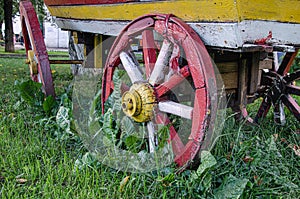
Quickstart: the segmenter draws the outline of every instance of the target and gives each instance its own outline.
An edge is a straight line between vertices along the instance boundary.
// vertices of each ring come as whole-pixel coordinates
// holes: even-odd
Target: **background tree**
[[[4,1],[2,0],[0,2],[0,40],[3,40],[2,27],[4,19]]]
[[[19,2],[23,0],[0,0],[0,40],[3,40],[3,35],[2,24],[7,20],[8,25],[5,26],[5,35],[8,35],[8,37],[5,37],[5,46],[6,51],[11,52],[13,52],[13,27],[12,25],[13,21],[12,21],[14,17],[19,17]],[[31,0],[31,1],[34,6],[41,24],[42,24],[45,15],[44,2],[43,0]]]
[[[4,11],[4,15],[5,29],[5,52],[14,52],[14,41],[13,24],[12,18],[13,14],[13,1],[11,0],[5,0],[4,3],[4,8],[3,6]]]
[[[4,1],[6,0],[0,0],[0,40],[3,40],[4,38],[3,33],[2,26],[4,22],[4,14],[5,16],[4,7]],[[11,1],[13,2],[13,7],[12,16],[14,16],[18,13],[19,5],[18,7],[19,3],[19,0],[15,0]]]

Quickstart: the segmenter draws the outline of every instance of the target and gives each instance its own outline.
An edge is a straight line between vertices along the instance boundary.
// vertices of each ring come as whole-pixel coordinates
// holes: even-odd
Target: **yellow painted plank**
[[[242,19],[268,20],[287,22],[300,23],[300,1],[298,0],[250,0],[252,1],[246,0],[239,0],[237,1],[238,5],[239,15]]]
[[[176,1],[166,1],[144,2],[119,4],[101,5],[89,5],[67,6],[52,6],[48,7],[51,14],[58,17],[89,20],[132,20],[145,14],[154,13],[162,13],[167,14],[171,13],[186,21],[194,22],[205,21],[228,22],[234,22],[246,19],[255,20],[266,20],[297,23],[300,23],[300,0],[192,0],[186,1],[178,0]]]
[[[188,1],[166,1],[146,2],[104,5],[92,5],[70,6],[52,6],[48,7],[50,12],[54,16],[68,18],[98,20],[132,20],[136,18],[145,14],[155,13],[174,14],[179,17],[186,21],[236,21],[238,18],[236,10],[236,6],[233,0],[202,0],[198,1],[194,0],[190,0]]]

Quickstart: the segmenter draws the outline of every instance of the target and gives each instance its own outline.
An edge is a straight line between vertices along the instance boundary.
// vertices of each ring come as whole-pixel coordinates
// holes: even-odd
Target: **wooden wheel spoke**
[[[284,57],[277,71],[277,72],[279,75],[283,75],[287,74],[290,69],[290,67],[292,64],[294,59],[297,54],[298,51],[294,51],[296,52],[287,52]]]
[[[265,97],[262,102],[260,106],[258,111],[254,120],[257,124],[259,120],[260,119],[266,116],[271,106],[271,99],[269,97]]]
[[[287,84],[292,83],[292,82],[300,79],[300,70],[298,70],[294,72],[285,76],[284,79],[285,80]]]
[[[300,120],[300,107],[296,101],[293,97],[289,95],[286,95],[282,97],[282,101],[285,105],[293,114],[297,119],[299,122]]]
[[[261,84],[264,85],[272,85],[273,83],[273,77],[268,75],[263,75]]]
[[[151,73],[152,73],[154,66],[156,62],[156,50],[154,38],[152,30],[145,30],[142,34],[142,35],[143,55],[145,67],[146,75],[147,79],[149,79]]]
[[[292,85],[290,85],[286,87],[286,93],[291,94],[297,95],[300,96],[300,87],[298,86]]]
[[[183,118],[190,119],[192,119],[193,108],[189,106],[182,104],[171,101],[163,101],[165,102],[160,102],[158,103],[158,107],[161,112],[168,113],[179,116]]]
[[[124,68],[126,71],[132,83],[139,82],[143,81],[144,79],[140,70],[136,64],[128,54],[124,52],[121,52],[120,54],[120,58]]]
[[[160,85],[156,88],[156,91],[157,97],[161,97],[162,96],[174,88],[182,82],[187,77],[191,75],[189,71],[188,66],[182,67],[179,74],[176,73],[171,76],[168,81],[165,82]]]
[[[37,82],[42,83],[41,75],[39,74],[37,74]]]
[[[164,41],[160,51],[156,62],[154,66],[153,72],[151,74],[149,78],[149,82],[151,85],[155,85],[160,84],[164,79],[166,71],[167,72],[169,65],[169,59],[171,55],[172,51],[171,52],[172,45],[169,41],[165,40]]]
[[[121,86],[121,92],[122,96],[126,91],[129,91],[130,87],[124,83],[122,81]]]
[[[155,139],[155,130],[154,125],[152,121],[151,121],[147,123],[148,134],[148,138],[149,148],[150,153],[153,153],[155,150],[155,144],[156,146],[155,142],[156,144]]]
[[[279,102],[274,105],[274,121],[278,124],[284,125],[285,123],[285,116],[283,104],[280,100]]]

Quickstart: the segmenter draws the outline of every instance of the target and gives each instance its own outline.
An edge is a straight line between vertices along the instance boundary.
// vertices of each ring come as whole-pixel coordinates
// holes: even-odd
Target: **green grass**
[[[0,54],[14,54],[25,55],[26,53],[25,49],[16,49],[14,53],[6,52],[5,53],[5,49],[4,46],[0,46]],[[55,56],[68,56],[68,52],[62,51],[48,51],[48,55],[50,56],[54,55]]]
[[[171,166],[160,171],[144,174],[126,173],[109,168],[85,156],[86,151],[77,135],[67,133],[56,123],[55,118],[46,116],[42,110],[34,109],[20,99],[14,83],[16,81],[29,80],[29,71],[23,59],[10,59],[0,58],[0,193],[0,198],[137,198],[218,198],[232,195],[236,193],[241,194],[241,198],[298,198],[300,194],[300,157],[294,153],[292,146],[300,144],[300,125],[290,114],[287,119],[287,124],[283,127],[274,125],[271,114],[258,127],[242,124],[237,124],[229,110],[223,130],[214,148],[211,152],[217,163],[206,169],[204,173],[198,173],[194,170],[188,170],[179,174],[175,174],[176,168]],[[68,86],[72,81],[68,66],[59,65],[52,68],[59,97],[65,93]],[[248,107],[254,113],[257,108],[258,104],[254,104]],[[130,176],[127,182],[126,176]]]
[[[26,54],[25,50],[21,49],[17,49],[19,50],[15,50],[14,54]],[[3,54],[12,54],[8,52],[5,52],[5,47],[4,46],[0,46],[0,53]]]

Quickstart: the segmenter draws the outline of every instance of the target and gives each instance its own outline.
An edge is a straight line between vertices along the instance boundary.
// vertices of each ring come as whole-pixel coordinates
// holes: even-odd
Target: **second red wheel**
[[[33,81],[42,83],[43,92],[44,92],[46,96],[50,95],[55,96],[55,92],[52,77],[49,59],[43,36],[41,31],[39,22],[36,13],[32,4],[30,1],[20,1],[20,10],[22,30],[27,57],[27,61],[26,61],[29,66],[30,72],[31,77]]]

